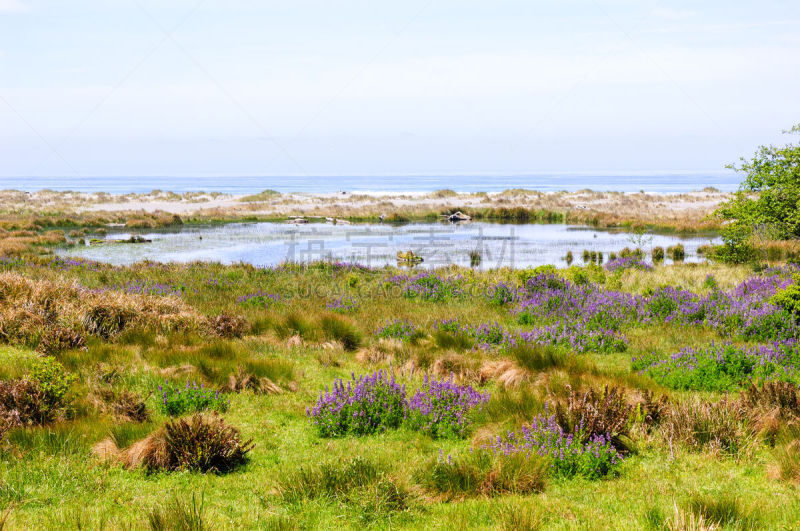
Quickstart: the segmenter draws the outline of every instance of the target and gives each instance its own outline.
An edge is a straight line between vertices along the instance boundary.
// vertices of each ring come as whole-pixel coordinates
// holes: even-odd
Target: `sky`
[[[722,171],[725,165],[753,153],[759,144],[791,142],[781,131],[800,121],[800,2],[793,0],[706,0],[702,1],[598,0],[291,0],[102,0],[0,0],[0,183],[3,176],[290,175],[515,174],[594,172]]]

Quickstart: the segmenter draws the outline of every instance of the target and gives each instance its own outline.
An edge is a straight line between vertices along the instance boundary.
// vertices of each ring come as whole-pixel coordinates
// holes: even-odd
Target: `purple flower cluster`
[[[394,338],[406,341],[412,338],[416,332],[416,328],[410,321],[397,319],[388,323],[376,331],[375,336],[382,338]]]
[[[578,352],[624,352],[627,348],[627,340],[622,334],[612,329],[593,327],[579,321],[559,322],[554,324],[534,328],[529,331],[519,332],[518,337],[521,342],[533,343],[542,345],[563,346],[568,347]]]
[[[281,302],[281,298],[279,294],[269,293],[259,290],[259,291],[237,297],[237,301],[240,305],[249,306],[262,307],[266,308]]]
[[[402,287],[402,295],[408,298],[439,302],[449,299],[459,297],[463,295],[463,278],[460,276],[451,278],[441,277],[431,271],[427,271],[413,276],[403,275],[396,275],[385,279],[388,283]]]
[[[406,418],[408,426],[412,429],[421,431],[435,437],[463,437],[469,425],[469,413],[475,408],[487,403],[490,397],[488,393],[482,394],[468,386],[461,386],[449,381],[437,381],[426,376],[423,386],[409,399]]]
[[[544,415],[537,416],[529,426],[523,427],[519,433],[509,432],[504,440],[499,435],[495,442],[484,446],[483,449],[506,455],[521,453],[546,457],[550,459],[553,472],[557,475],[565,477],[580,476],[592,479],[602,477],[614,472],[623,458],[612,444],[609,435],[599,435],[586,438],[578,427],[573,434],[566,432],[556,421],[555,415],[548,415],[546,410]]]
[[[0,259],[0,269],[2,269],[27,266],[28,264],[26,261],[18,257],[2,256]]]
[[[480,348],[486,350],[496,347],[504,347],[512,335],[508,332],[497,322],[477,325],[461,325],[455,318],[434,322],[434,329],[456,335],[462,335],[467,337],[475,343],[475,348]]]
[[[240,284],[240,280],[234,280],[222,275],[216,275],[218,276],[209,277],[203,280],[203,283],[206,287],[219,289],[226,288],[224,289],[236,287]]]
[[[357,378],[353,375],[346,385],[340,378],[335,381],[332,390],[321,393],[315,407],[306,411],[322,437],[335,437],[347,434],[366,435],[392,428],[397,428],[405,417],[405,388],[395,382],[394,376],[389,380],[381,370],[371,375]]]
[[[331,300],[327,302],[326,306],[328,310],[339,313],[347,313],[352,312],[356,310],[358,306],[355,300],[349,297],[340,297]]]
[[[493,304],[500,306],[504,306],[510,303],[517,302],[524,295],[525,291],[518,286],[503,281],[499,281],[487,290],[487,299]]]
[[[526,283],[527,293],[517,304],[513,311],[522,325],[555,325],[562,330],[612,330],[618,332],[626,326],[656,322],[664,322],[685,325],[706,325],[726,336],[740,335],[747,339],[773,340],[800,338],[800,326],[792,315],[768,301],[776,291],[792,284],[794,280],[781,275],[753,276],[729,291],[714,290],[704,295],[672,287],[663,287],[644,295],[635,295],[619,291],[605,290],[595,284],[577,285],[564,279],[554,280],[548,275],[539,275]]]
[[[653,267],[640,259],[639,258],[632,256],[623,257],[617,258],[606,263],[605,269],[612,272],[620,270],[631,269],[636,269],[644,271],[652,271]]]
[[[578,352],[624,352],[628,346],[624,336],[616,330],[594,326],[582,320],[560,320],[550,325],[537,326],[529,330],[509,331],[497,323],[474,325],[460,325],[456,319],[435,322],[434,329],[464,336],[474,342],[474,348],[485,350],[499,349],[506,350],[527,343],[568,347]]]
[[[381,370],[373,374],[357,378],[353,374],[347,384],[338,378],[331,389],[321,393],[315,406],[306,412],[322,437],[336,437],[348,434],[365,435],[398,427],[405,421],[411,429],[422,431],[434,437],[463,436],[469,424],[469,411],[489,401],[489,395],[479,393],[468,386],[459,386],[449,381],[439,381],[426,378],[422,388],[407,402],[405,387],[395,382],[394,375],[390,381]]]
[[[738,346],[731,343],[712,344],[705,349],[685,348],[665,358],[655,353],[632,359],[633,369],[650,376],[663,385],[678,389],[724,391],[746,385],[755,380],[776,380],[800,383],[800,344],[795,340],[784,340],[753,346]]]
[[[98,262],[90,260],[66,258],[57,257],[51,260],[48,264],[50,268],[65,271],[71,271],[77,269],[87,271],[99,271],[103,265]]]

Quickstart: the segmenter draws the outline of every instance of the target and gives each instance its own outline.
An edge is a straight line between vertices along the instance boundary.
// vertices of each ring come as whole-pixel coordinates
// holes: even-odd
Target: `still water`
[[[464,224],[416,223],[401,225],[377,224],[356,224],[352,225],[314,223],[299,225],[260,222],[205,226],[190,226],[168,230],[108,233],[105,243],[62,249],[58,254],[123,265],[145,260],[168,262],[214,261],[228,264],[242,262],[260,266],[273,266],[285,261],[303,262],[321,260],[352,262],[370,266],[397,265],[396,252],[411,250],[425,260],[420,267],[435,267],[453,264],[470,266],[470,252],[477,251],[481,258],[479,268],[484,269],[500,267],[518,268],[550,264],[565,267],[565,254],[572,250],[577,264],[582,263],[581,255],[584,250],[603,252],[607,260],[608,252],[618,252],[625,247],[641,247],[648,253],[653,246],[665,247],[682,242],[686,251],[686,261],[698,261],[697,246],[719,242],[710,238],[655,235],[640,236],[628,233],[597,230],[585,227],[559,224],[523,224],[468,223]],[[153,241],[146,243],[111,243],[135,234]]]

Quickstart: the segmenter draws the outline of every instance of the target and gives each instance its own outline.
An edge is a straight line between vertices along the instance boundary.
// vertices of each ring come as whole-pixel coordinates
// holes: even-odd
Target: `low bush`
[[[775,381],[768,381],[757,384],[752,384],[743,391],[742,398],[745,405],[752,409],[759,409],[766,410],[778,408],[777,409],[781,417],[796,417],[800,416],[800,387],[794,383]]]
[[[194,416],[167,422],[163,427],[124,450],[118,450],[112,440],[106,440],[95,446],[94,450],[96,454],[107,460],[119,461],[128,468],[144,468],[149,471],[185,471],[222,474],[231,471],[246,462],[248,453],[253,449],[252,440],[243,441],[239,430],[226,424],[219,416],[195,414]]]
[[[381,370],[369,376],[362,376],[357,380],[353,374],[351,380],[346,384],[338,379],[334,382],[332,390],[321,393],[315,407],[306,411],[321,437],[336,437],[348,434],[366,435],[392,428],[397,428],[405,417],[405,389],[395,382],[393,375],[390,381]]]
[[[41,336],[36,350],[45,354],[57,354],[65,350],[80,349],[85,349],[85,338],[78,332],[58,325],[54,325],[46,329],[45,333]]]
[[[685,250],[683,244],[675,244],[677,245],[667,247],[666,253],[673,261],[678,262],[682,262],[685,258]]]
[[[449,381],[437,381],[426,376],[423,386],[409,399],[406,414],[406,423],[411,429],[421,431],[435,438],[440,437],[463,437],[470,424],[470,415],[472,411],[489,401],[489,395],[479,393],[469,386],[461,386]]]
[[[187,379],[185,387],[177,386],[167,381],[159,386],[160,408],[163,413],[172,416],[177,416],[192,412],[198,412],[209,410],[220,412],[226,411],[230,402],[218,391],[205,388],[204,385]]]
[[[610,440],[616,448],[624,449],[625,445],[621,438],[629,433],[629,424],[633,410],[633,406],[627,402],[624,390],[615,386],[611,387],[607,385],[601,390],[591,388],[579,393],[570,388],[566,403],[556,403],[554,417],[565,433],[575,434],[579,438],[579,442],[587,442],[599,437]]]
[[[769,300],[770,303],[774,304],[800,319],[800,284],[791,284],[785,288],[778,290]]]
[[[507,454],[484,449],[480,449],[456,457],[440,454],[438,458],[428,463],[415,474],[415,479],[422,487],[431,492],[453,498],[468,496],[494,496],[506,494],[526,495],[544,491],[547,472],[547,460],[535,454],[515,453]]]
[[[0,426],[6,429],[14,427],[36,424],[44,424],[53,420],[54,413],[44,393],[38,384],[27,379],[0,381]]]

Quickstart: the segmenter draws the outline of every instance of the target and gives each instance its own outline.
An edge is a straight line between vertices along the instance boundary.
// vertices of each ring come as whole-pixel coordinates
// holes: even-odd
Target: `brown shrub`
[[[168,331],[175,330],[201,330],[203,320],[196,312],[181,301],[170,297],[154,297],[110,291],[96,292],[87,290],[75,282],[42,280],[33,280],[13,272],[2,272],[0,276],[0,339],[9,343],[22,343],[35,347],[42,338],[46,338],[45,346],[56,348],[66,345],[79,345],[81,341],[78,336],[91,334],[108,340],[131,326]],[[53,327],[61,327],[65,331],[51,332]]]
[[[8,428],[38,424],[44,424],[52,420],[56,412],[50,405],[47,395],[37,383],[26,378],[17,380],[5,381],[0,381],[0,423]]]
[[[247,330],[247,322],[244,318],[231,314],[223,313],[214,317],[209,317],[207,321],[209,328],[217,335],[223,338],[239,338],[243,336]]]
[[[749,449],[754,439],[754,429],[749,412],[740,402],[723,399],[718,402],[710,402],[696,398],[686,402],[673,404],[662,424],[663,433],[671,446],[674,440],[683,443],[693,450],[704,450],[731,455],[737,455]]]
[[[800,388],[796,385],[788,382],[770,381],[766,381],[759,386],[752,384],[743,392],[742,401],[745,406],[754,409],[766,410],[777,408],[781,416],[785,417],[800,416]]]
[[[461,355],[452,352],[437,359],[433,364],[431,371],[436,378],[443,379],[447,379],[452,378],[461,381],[477,381],[478,377],[477,363]]]
[[[238,430],[226,424],[223,419],[215,415],[196,414],[191,417],[168,422],[163,427],[124,450],[117,449],[110,440],[105,440],[94,447],[94,453],[100,458],[107,461],[112,459],[120,462],[127,468],[144,468],[150,471],[190,471],[220,473],[228,472],[245,463],[248,453],[254,447],[251,440],[243,442]]]
[[[121,421],[132,422],[145,422],[150,419],[150,415],[147,409],[145,401],[141,396],[136,393],[126,390],[117,391],[112,388],[105,387],[97,390],[94,394],[97,399],[99,408],[103,412],[111,414],[117,419]]]
[[[653,427],[659,425],[664,419],[669,411],[669,399],[663,394],[656,400],[652,391],[648,390],[641,391],[641,398],[635,403],[634,410],[634,419],[648,430]]]
[[[620,437],[628,435],[629,429],[629,422],[633,408],[626,400],[625,391],[619,387],[606,385],[602,391],[591,388],[581,393],[577,393],[570,387],[566,404],[560,402],[556,404],[555,413],[557,421],[563,429],[571,433],[580,428],[587,439],[594,436],[605,435],[610,436],[614,445],[619,449],[626,449]]]
[[[45,354],[55,354],[65,350],[80,349],[85,349],[85,339],[79,332],[57,325],[46,328],[45,332],[41,337],[36,349]]]

